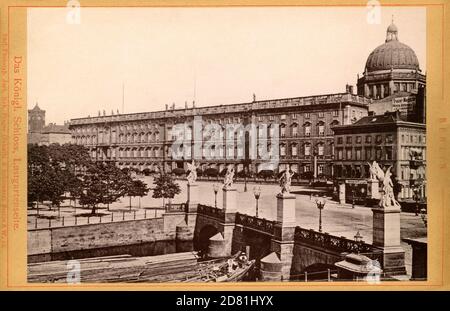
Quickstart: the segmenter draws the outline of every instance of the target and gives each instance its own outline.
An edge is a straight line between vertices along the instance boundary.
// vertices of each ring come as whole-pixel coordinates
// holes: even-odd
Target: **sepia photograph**
[[[376,284],[403,281],[427,281],[427,26],[427,9],[419,6],[383,6],[374,1],[371,6],[286,7],[83,7],[75,0],[64,7],[36,7],[27,9],[26,63],[27,149],[27,282],[32,283],[111,283],[350,282]]]

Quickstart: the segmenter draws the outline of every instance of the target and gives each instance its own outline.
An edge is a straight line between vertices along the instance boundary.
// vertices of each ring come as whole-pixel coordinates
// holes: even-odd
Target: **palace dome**
[[[397,33],[398,33],[397,27],[392,23],[387,29],[386,39],[385,43],[377,47],[369,56],[366,63],[365,69],[369,72],[381,70],[400,69],[420,70],[418,59],[412,48],[398,41]]]

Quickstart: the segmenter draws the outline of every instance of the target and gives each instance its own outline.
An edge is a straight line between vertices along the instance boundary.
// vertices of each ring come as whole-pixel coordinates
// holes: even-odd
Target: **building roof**
[[[353,124],[354,125],[364,125],[369,124],[373,125],[377,124],[394,123],[400,120],[400,118],[394,113],[386,113],[382,115],[377,115],[367,116],[362,118]]]
[[[46,111],[44,110],[43,110],[39,107],[37,101],[35,105],[32,109],[28,110],[30,111],[34,111],[32,112],[39,111]]]
[[[425,124],[405,121],[402,119],[404,118],[399,111],[392,112],[385,112],[384,114],[376,115],[371,115],[363,117],[354,123],[349,125],[343,125],[335,126],[332,128],[336,135],[339,130],[347,131],[358,128],[371,128],[373,131],[373,128],[377,128],[381,130],[385,126],[390,126],[388,125],[397,126],[405,126],[425,129]]]
[[[370,53],[366,63],[365,70],[369,72],[381,70],[408,69],[420,71],[419,62],[414,50],[407,45],[398,41],[398,28],[392,23],[388,28],[385,43],[379,46]]]
[[[67,125],[59,125],[52,123],[49,124],[43,128],[42,133],[53,133],[66,134],[70,134],[71,132],[68,127]]]
[[[74,118],[70,120],[70,126],[74,125],[98,123],[117,121],[136,121],[148,119],[155,119],[160,118],[205,115],[209,114],[214,115],[228,113],[236,113],[241,114],[249,111],[268,110],[275,110],[280,111],[280,108],[295,110],[301,107],[308,109],[316,109],[322,105],[339,105],[343,103],[356,106],[367,107],[373,101],[360,95],[352,94],[347,92],[345,93],[338,93],[298,97],[283,98],[264,100],[255,100],[251,102],[210,106],[206,106],[170,109],[147,112],[141,112],[125,114],[111,115],[92,117]]]

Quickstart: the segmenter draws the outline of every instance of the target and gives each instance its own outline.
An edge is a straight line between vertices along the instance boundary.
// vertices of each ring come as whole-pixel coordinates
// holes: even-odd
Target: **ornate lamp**
[[[260,197],[261,191],[260,187],[258,185],[256,188],[256,185],[253,189],[253,193],[256,201],[256,211],[255,216],[258,217],[258,208],[259,210],[258,202]]]
[[[322,232],[322,210],[324,209],[326,202],[326,198],[325,194],[321,199],[317,194],[315,195],[316,199],[315,200],[317,208],[319,209],[319,232]]]
[[[219,186],[218,185],[214,183],[213,185],[213,189],[215,196],[215,208],[217,208],[217,195],[219,188]]]
[[[357,232],[354,237],[355,243],[356,241],[358,246],[357,251],[359,255],[361,245],[363,241],[363,237],[360,233],[359,229],[358,228]]]

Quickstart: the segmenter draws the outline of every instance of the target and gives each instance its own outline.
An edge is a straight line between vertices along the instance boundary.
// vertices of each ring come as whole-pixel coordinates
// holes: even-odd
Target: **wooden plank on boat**
[[[147,277],[153,277],[164,274],[174,274],[183,272],[193,268],[197,264],[198,256],[196,252],[179,253],[153,256],[137,257],[132,257],[128,255],[99,257],[93,258],[80,259],[81,277],[82,282],[121,281],[137,279],[143,275]],[[57,262],[49,262],[35,263],[28,265],[28,278],[29,282],[65,282],[67,274],[67,261],[59,261]]]

